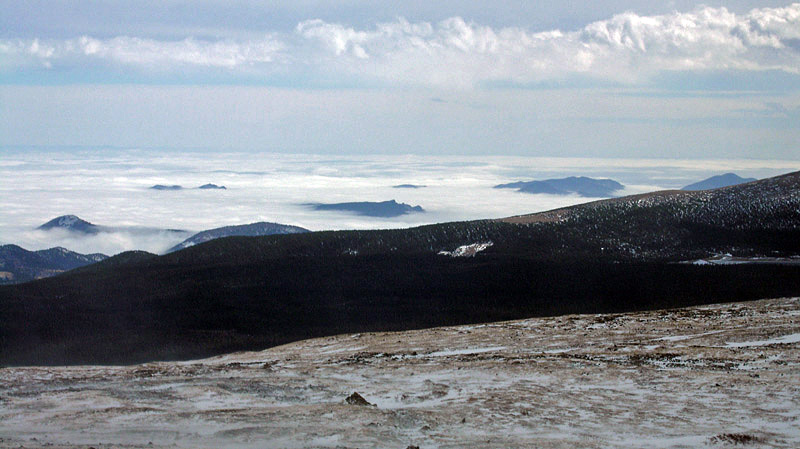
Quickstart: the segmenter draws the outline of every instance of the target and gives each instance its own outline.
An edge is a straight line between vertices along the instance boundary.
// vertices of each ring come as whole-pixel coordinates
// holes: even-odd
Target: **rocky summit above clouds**
[[[226,190],[226,187],[210,183],[202,185],[198,187],[198,189],[211,190],[215,190],[213,189],[220,190]]]
[[[575,194],[585,197],[592,197],[599,198],[615,196],[618,191],[624,189],[624,186],[618,182],[610,179],[597,179],[586,177],[572,177],[534,181],[522,181],[504,184],[496,185],[495,188],[502,189],[502,188],[515,189],[519,192],[535,194],[545,194],[564,195]]]
[[[64,215],[55,218],[38,227],[39,230],[48,230],[59,229],[86,234],[95,234],[101,231],[99,227],[74,215]]]
[[[59,229],[80,234],[91,234],[121,232],[125,232],[143,234],[159,233],[186,234],[189,232],[181,229],[166,229],[145,227],[133,226],[106,226],[96,225],[82,219],[74,215],[66,215],[57,217],[38,227],[37,229],[47,231]]]
[[[54,219],[36,228],[35,232],[29,232],[31,238],[27,240],[23,239],[8,242],[36,248],[63,247],[83,253],[95,253],[116,254],[124,251],[135,250],[144,250],[155,253],[160,253],[191,236],[195,233],[181,229],[131,225],[105,225],[93,224],[74,215],[65,215]],[[119,217],[124,220],[129,217]]]
[[[399,203],[393,200],[378,202],[370,202],[366,201],[360,202],[328,203],[308,203],[306,205],[318,211],[341,211],[354,213],[360,215],[374,217],[382,217],[386,218],[395,217],[411,213],[420,213],[425,211],[420,205],[414,206],[404,203]]]
[[[184,190],[184,187],[180,185],[170,185],[157,184],[148,188],[154,190],[171,191]],[[206,190],[225,190],[228,189],[224,186],[218,185],[212,183],[208,183],[197,187],[197,189]]]

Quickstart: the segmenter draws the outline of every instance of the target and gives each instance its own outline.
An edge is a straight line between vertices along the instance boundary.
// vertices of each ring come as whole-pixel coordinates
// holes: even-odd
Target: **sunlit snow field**
[[[71,213],[100,226],[132,226],[199,231],[215,227],[265,221],[301,226],[312,230],[394,228],[448,221],[493,218],[535,212],[585,202],[592,198],[538,194],[534,195],[492,187],[506,182],[576,176],[616,179],[627,187],[620,195],[678,188],[710,176],[732,171],[744,177],[761,178],[798,170],[800,161],[748,160],[604,159],[583,158],[414,156],[354,156],[247,153],[74,150],[56,152],[3,149],[0,166],[0,244],[13,243],[31,250],[60,246],[76,251],[112,254],[133,249],[162,252],[183,238],[165,233],[134,233],[121,231],[80,238],[65,233],[34,231],[36,227],[57,216]],[[310,210],[304,203],[321,202],[382,201],[391,200],[424,207],[426,213],[415,213],[393,218],[372,218],[340,212]],[[182,185],[183,191],[157,191],[148,188],[156,184]],[[200,190],[196,187],[208,183],[227,186],[227,190]],[[415,184],[423,188],[393,188],[400,184]]]

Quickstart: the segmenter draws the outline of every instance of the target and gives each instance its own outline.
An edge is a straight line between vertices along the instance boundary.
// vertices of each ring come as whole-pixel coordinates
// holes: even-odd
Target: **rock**
[[[369,402],[365,399],[357,392],[353,392],[350,396],[347,397],[345,401],[349,404],[353,405],[366,406],[377,406]]]

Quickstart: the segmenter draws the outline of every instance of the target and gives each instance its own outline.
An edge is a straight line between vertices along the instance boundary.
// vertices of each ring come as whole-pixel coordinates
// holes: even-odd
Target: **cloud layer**
[[[704,160],[488,157],[354,156],[348,157],[254,153],[175,153],[128,151],[40,153],[23,151],[0,158],[0,209],[0,244],[13,243],[32,250],[61,246],[83,253],[101,252],[109,255],[134,248],[161,253],[187,236],[155,231],[151,228],[199,231],[222,226],[266,221],[297,225],[313,230],[397,228],[449,221],[502,217],[561,207],[587,201],[579,196],[533,195],[492,187],[498,184],[521,180],[544,179],[576,175],[615,179],[626,185],[625,194],[680,187],[715,174],[735,171],[742,176],[765,177],[797,169],[797,162],[753,160]],[[302,204],[312,202],[386,201],[391,199],[423,207],[426,212],[390,218],[368,217],[333,211],[314,211]],[[74,214],[105,229],[94,235],[75,235],[62,230],[41,231],[34,228],[62,214]],[[155,183],[197,185],[207,182],[225,184],[228,190],[202,190],[158,191],[147,188]],[[409,183],[427,186],[419,189],[398,189],[391,186]]]
[[[312,82],[326,80],[393,85],[468,87],[497,83],[526,84],[580,77],[595,80],[633,84],[646,81],[662,71],[754,71],[775,70],[800,75],[800,2],[780,8],[762,8],[738,15],[724,8],[700,7],[692,11],[650,16],[623,13],[573,31],[534,32],[514,27],[500,28],[481,25],[455,17],[435,23],[398,20],[362,30],[320,20],[304,20],[290,33],[269,32],[257,40],[206,40],[189,38],[174,41],[126,36],[104,39],[85,36],[66,40],[26,39],[0,40],[0,75],[28,70],[68,71],[88,67],[132,69],[153,77],[165,73],[187,75],[216,69],[231,77],[247,76],[267,83],[277,74]]]

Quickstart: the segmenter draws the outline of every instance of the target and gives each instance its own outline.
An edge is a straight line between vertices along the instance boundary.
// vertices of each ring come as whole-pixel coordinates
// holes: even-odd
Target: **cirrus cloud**
[[[107,39],[98,39],[86,36],[67,40],[12,40],[0,41],[0,53],[9,57],[5,64],[0,63],[0,69],[5,65],[6,70],[40,65],[48,69],[78,67],[99,63],[118,64],[146,69],[173,70],[186,66],[234,69],[274,63],[283,48],[283,44],[278,40],[270,37],[257,41],[240,42],[230,41],[206,41],[189,38],[178,41],[163,41],[124,36]]]
[[[692,11],[649,16],[627,12],[588,25],[579,30],[534,32],[518,27],[493,28],[454,17],[436,23],[408,21],[401,19],[362,30],[316,19],[300,22],[292,33],[270,32],[260,39],[243,41],[186,39],[169,41],[126,36],[101,39],[86,36],[68,40],[0,40],[0,75],[41,68],[54,71],[108,64],[161,73],[191,68],[196,71],[221,68],[233,82],[242,74],[259,77],[269,84],[271,75],[279,69],[291,78],[309,81],[338,79],[392,85],[439,86],[470,88],[487,83],[526,84],[577,77],[630,84],[643,82],[664,71],[778,71],[800,75],[800,2],[780,8],[762,8],[738,15],[724,8],[700,7]]]

